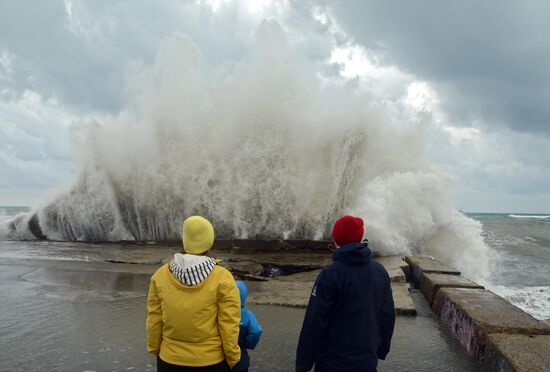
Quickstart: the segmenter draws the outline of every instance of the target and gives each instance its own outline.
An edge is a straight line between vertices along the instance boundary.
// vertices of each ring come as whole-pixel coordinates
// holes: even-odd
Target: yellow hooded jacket
[[[146,327],[148,352],[159,355],[162,360],[171,364],[196,367],[217,364],[225,359],[232,368],[240,359],[240,349],[238,345],[239,326],[241,313],[239,292],[232,274],[226,268],[215,265],[203,281],[195,285],[185,285],[170,271],[170,264],[165,264],[151,278],[147,304],[148,312]]]

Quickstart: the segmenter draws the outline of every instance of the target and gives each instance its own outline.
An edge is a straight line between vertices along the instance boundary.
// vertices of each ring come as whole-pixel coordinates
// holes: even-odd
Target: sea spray
[[[429,254],[440,258],[478,280],[486,274],[485,247],[480,237],[480,225],[453,210],[450,193],[453,180],[433,166],[424,155],[425,127],[411,123],[397,123],[381,102],[353,82],[321,78],[320,66],[294,53],[276,22],[263,22],[257,33],[257,39],[246,58],[229,70],[205,61],[198,46],[186,36],[177,34],[162,43],[153,64],[136,63],[128,70],[126,106],[118,115],[86,127],[77,148],[81,171],[76,186],[37,211],[40,231],[50,239],[85,240],[156,240],[179,239],[182,218],[198,213],[212,220],[218,238],[328,238],[334,220],[344,213],[355,213],[365,218],[367,235],[374,249],[383,254]],[[23,234],[21,226],[14,226],[13,235]]]

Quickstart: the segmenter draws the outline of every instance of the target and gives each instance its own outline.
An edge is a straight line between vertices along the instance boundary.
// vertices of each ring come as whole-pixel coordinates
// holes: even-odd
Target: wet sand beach
[[[164,254],[175,248],[152,248],[146,247],[118,248],[85,244],[0,242],[0,301],[2,305],[0,343],[2,351],[0,371],[155,371],[155,359],[145,351],[145,303],[150,274],[159,264],[153,256],[147,256],[144,252]],[[413,296],[418,312],[418,316],[398,316],[389,359],[380,363],[379,371],[435,370],[458,371],[477,370],[477,367],[446,329],[441,326],[419,293],[413,290]],[[250,305],[265,331],[257,350],[251,352],[252,371],[293,371],[296,345],[305,309],[263,305]],[[105,260],[104,252],[115,252],[120,259]],[[104,261],[125,261],[133,264]]]

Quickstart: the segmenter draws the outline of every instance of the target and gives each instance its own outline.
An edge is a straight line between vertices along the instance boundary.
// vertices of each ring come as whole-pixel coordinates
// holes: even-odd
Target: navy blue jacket
[[[335,250],[332,257],[334,262],[322,270],[314,285],[307,309],[298,344],[296,362],[296,372],[309,371],[315,363],[316,370],[337,371],[375,371],[379,359],[384,359],[389,352],[395,321],[395,312],[389,275],[381,264],[371,259],[371,253],[367,242],[347,244]]]

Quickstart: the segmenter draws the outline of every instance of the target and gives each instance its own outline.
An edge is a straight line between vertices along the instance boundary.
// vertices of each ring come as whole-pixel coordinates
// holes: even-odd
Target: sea
[[[550,214],[490,213],[469,213],[468,216],[481,222],[483,229],[483,238],[489,249],[489,289],[506,299],[538,319],[550,322]]]
[[[482,224],[484,240],[489,249],[489,267],[488,288],[538,319],[550,322],[550,214],[492,213],[464,213],[469,217],[478,221]],[[18,214],[29,211],[30,207],[18,206],[0,206],[0,224]]]

